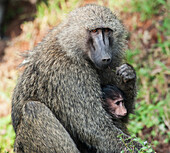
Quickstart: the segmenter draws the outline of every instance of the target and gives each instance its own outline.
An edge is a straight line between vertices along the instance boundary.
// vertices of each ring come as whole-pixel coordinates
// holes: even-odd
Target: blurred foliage
[[[130,9],[127,7],[124,8],[125,10],[133,12],[140,12],[140,16],[142,21],[143,21],[150,18],[154,15],[160,14],[160,10],[166,8],[168,4],[167,0],[130,0]]]
[[[151,18],[153,22],[158,22],[152,18],[155,14],[156,16],[160,15],[163,16],[163,20],[161,20],[161,24],[155,27],[156,29],[156,33],[157,41],[150,46],[146,50],[144,45],[140,42],[143,36],[141,33],[137,33],[136,29],[139,30],[135,26],[134,30],[131,35],[136,37],[131,42],[132,46],[130,50],[127,51],[127,62],[133,65],[136,70],[138,79],[138,87],[139,89],[137,97],[136,109],[134,115],[130,115],[130,122],[128,126],[129,131],[133,137],[137,137],[142,144],[147,141],[152,144],[153,147],[159,146],[160,143],[170,143],[170,105],[169,101],[170,97],[169,86],[168,77],[169,79],[170,71],[168,65],[168,58],[170,54],[170,43],[168,39],[170,32],[170,21],[168,15],[162,10],[168,10],[167,0],[126,0],[128,1],[118,0],[112,1],[98,0],[97,2],[102,5],[105,5],[113,10],[114,7],[121,8],[120,10],[128,13],[132,13],[140,12],[141,21],[148,20]],[[48,0],[46,4],[44,0],[36,5],[37,11],[36,16],[34,21],[25,22],[25,23],[21,25],[22,31],[21,40],[29,41],[29,49],[33,48],[37,42],[41,38],[37,38],[37,37],[53,26],[59,24],[62,19],[65,18],[67,13],[73,9],[83,4],[86,1],[70,0]],[[10,115],[6,117],[0,119],[0,152],[12,152],[15,134],[12,128]],[[16,81],[16,72],[13,72],[15,76],[11,82],[10,80],[8,84],[5,80],[5,91],[4,87],[0,86],[0,97],[3,97],[6,101],[10,101],[12,88],[13,88]],[[162,39],[162,34],[166,38]],[[147,148],[148,152],[152,150]]]
[[[169,19],[166,15],[164,19],[162,24],[157,29],[157,35],[158,39],[156,43],[145,53],[136,46],[136,50],[131,50],[127,51],[127,61],[132,64],[135,68],[137,73],[138,81],[138,85],[139,91],[137,97],[137,101],[140,102],[136,104],[135,114],[130,116],[131,121],[128,127],[130,133],[134,136],[138,136],[144,140],[149,140],[155,148],[162,140],[164,144],[165,143],[170,143],[170,105],[169,101],[170,97],[169,82],[170,71],[168,62],[170,53],[170,43],[168,39],[169,33],[169,29],[170,25],[169,23]],[[161,38],[162,31],[166,39],[163,41]],[[160,141],[160,136],[162,139]]]
[[[13,130],[13,128],[11,124],[11,117],[10,115],[6,117],[0,119],[0,152],[5,153],[3,152],[8,152],[12,153],[13,152],[12,150],[14,142],[15,134]]]
[[[50,0],[48,1],[47,2],[47,3],[42,2],[38,5],[37,6],[37,13],[36,17],[43,22],[47,23],[48,25],[53,26],[56,24],[56,20],[59,23],[62,19],[66,17],[66,13],[67,14],[82,2],[78,0],[71,0],[67,1],[63,0]]]

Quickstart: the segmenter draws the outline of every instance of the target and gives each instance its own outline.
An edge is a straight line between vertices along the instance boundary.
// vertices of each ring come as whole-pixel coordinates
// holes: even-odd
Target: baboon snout
[[[96,57],[94,61],[95,65],[100,69],[102,69],[106,68],[110,65],[111,61],[112,61],[110,56],[102,56],[100,57]],[[97,58],[98,58],[98,59],[97,60]]]
[[[111,57],[108,55],[102,57],[100,63],[101,61],[101,65],[106,66],[108,66],[111,62]]]
[[[111,58],[110,57],[106,57],[102,59],[102,62],[107,64],[108,63],[112,62],[111,61]]]
[[[122,116],[126,116],[127,112],[126,108],[122,108],[122,110],[120,114]]]

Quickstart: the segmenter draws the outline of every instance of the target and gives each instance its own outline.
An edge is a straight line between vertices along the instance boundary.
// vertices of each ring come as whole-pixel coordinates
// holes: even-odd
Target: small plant
[[[137,151],[141,153],[149,153],[154,152],[154,151],[151,147],[147,142],[148,141],[142,142],[141,143],[137,138],[133,137],[127,138],[126,139],[122,137],[122,135],[117,136],[119,137],[124,144],[125,145],[125,149],[120,152],[122,153],[126,153],[127,151],[131,153],[133,153]],[[140,142],[142,145],[143,146],[140,150],[136,150],[137,148],[136,149],[134,144],[137,142]]]

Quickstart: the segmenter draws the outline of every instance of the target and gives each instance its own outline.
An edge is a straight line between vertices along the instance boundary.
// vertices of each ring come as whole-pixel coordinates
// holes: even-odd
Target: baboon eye
[[[109,32],[109,29],[107,28],[103,31],[108,32]]]
[[[119,103],[123,101],[118,101],[114,104],[119,105],[121,104]]]
[[[95,29],[93,30],[90,31],[94,33],[95,33],[99,30]]]

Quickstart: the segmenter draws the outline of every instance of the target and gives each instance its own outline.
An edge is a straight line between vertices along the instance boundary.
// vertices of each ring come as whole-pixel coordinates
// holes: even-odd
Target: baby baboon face
[[[107,112],[113,115],[117,118],[121,118],[125,116],[126,116],[127,112],[127,110],[124,104],[124,99],[125,101],[123,94],[120,89],[119,89],[114,85],[106,85],[106,86],[102,88],[103,94],[103,105]]]
[[[123,99],[120,94],[120,98],[112,99],[107,98],[106,101],[108,108],[109,112],[114,115],[114,116],[118,118],[122,118],[122,117],[126,116],[127,112],[127,110],[124,105]]]
[[[112,38],[112,30],[108,28],[99,28],[97,29],[96,29],[89,31],[89,42],[88,40],[89,50],[88,55],[91,60],[95,65],[96,67],[100,69],[104,69],[104,68],[108,67],[112,60],[111,48]]]

